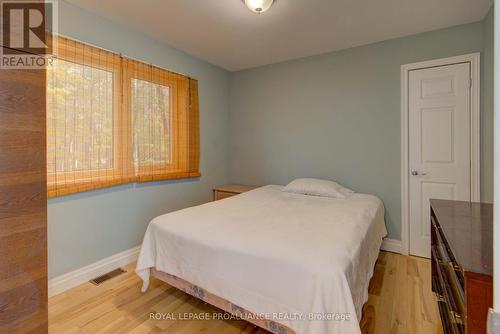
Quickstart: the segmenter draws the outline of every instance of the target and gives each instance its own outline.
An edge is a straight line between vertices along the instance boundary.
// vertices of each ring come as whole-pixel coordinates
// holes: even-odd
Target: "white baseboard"
[[[136,261],[140,250],[140,246],[138,246],[93,263],[84,267],[62,275],[49,280],[48,285],[48,293],[49,297],[59,294],[67,290],[79,285],[108,272]]]
[[[382,250],[396,253],[403,254],[403,245],[401,240],[393,239],[389,238],[385,238],[383,241],[381,248]]]

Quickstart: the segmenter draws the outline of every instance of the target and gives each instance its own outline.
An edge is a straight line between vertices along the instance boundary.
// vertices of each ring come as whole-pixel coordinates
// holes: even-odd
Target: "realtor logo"
[[[5,69],[43,69],[52,62],[54,52],[53,48],[52,37],[55,31],[55,25],[57,17],[56,7],[57,3],[54,1],[48,1],[34,0],[30,1],[22,0],[0,0],[1,12],[1,35],[2,47],[0,63],[0,68]]]

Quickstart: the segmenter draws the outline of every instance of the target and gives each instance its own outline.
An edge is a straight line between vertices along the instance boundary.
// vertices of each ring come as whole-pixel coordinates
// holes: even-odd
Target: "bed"
[[[384,208],[380,199],[371,195],[355,193],[344,199],[311,196],[282,192],[282,186],[268,185],[230,198],[166,214],[153,219],[147,228],[138,260],[136,271],[143,281],[143,292],[147,289],[151,275],[156,277],[226,311],[239,316],[274,333],[293,334],[360,333],[359,323],[363,305],[368,300],[368,286],[386,229],[384,221]]]

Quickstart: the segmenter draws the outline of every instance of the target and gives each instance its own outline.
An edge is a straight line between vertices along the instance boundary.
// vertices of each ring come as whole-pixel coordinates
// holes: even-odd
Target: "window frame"
[[[187,115],[186,111],[189,107],[188,101],[182,101],[179,97],[179,89],[183,88],[187,89],[188,79],[152,65],[143,63],[132,59],[126,59],[127,65],[124,66],[124,86],[127,106],[126,108],[130,117],[130,130],[133,135],[132,108],[132,79],[141,80],[150,83],[168,87],[169,89],[169,105],[170,129],[171,131],[169,143],[170,147],[170,163],[160,165],[152,164],[141,164],[137,166],[133,164],[133,159],[130,159],[131,166],[135,171],[135,180],[138,182],[144,182],[177,178],[189,177],[185,171],[187,166],[185,162],[186,158],[179,148],[177,143],[184,142],[187,135],[187,128],[183,126],[183,120]]]
[[[47,171],[47,187],[49,197],[52,197],[95,189],[123,183],[121,173],[123,167],[122,165],[125,160],[119,155],[124,152],[123,147],[124,144],[116,130],[123,128],[124,117],[120,110],[122,87],[121,61],[120,57],[110,52],[85,44],[59,37],[57,40],[57,59],[64,61],[105,71],[112,74],[113,86],[112,109],[113,167],[109,168],[83,170],[63,172],[51,172]],[[51,69],[47,69],[47,81]],[[110,57],[112,61],[105,61],[109,59]]]
[[[198,83],[195,79],[106,50],[77,41],[58,36],[53,39],[57,59],[110,72],[113,78],[112,116],[113,144],[113,168],[107,168],[66,172],[47,172],[47,185],[49,198],[98,189],[128,183],[200,177],[199,163],[200,157]],[[141,164],[139,169],[134,163],[133,156],[132,90],[132,79],[141,80],[169,88],[169,143],[170,147],[168,163],[150,164]],[[52,161],[57,161],[62,157],[57,155],[57,142],[51,141],[56,151]],[[47,99],[47,108],[49,108],[50,95]],[[50,137],[56,136],[55,132]]]

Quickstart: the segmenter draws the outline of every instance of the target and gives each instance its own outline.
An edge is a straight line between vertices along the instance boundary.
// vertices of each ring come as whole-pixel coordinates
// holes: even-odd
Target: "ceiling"
[[[491,0],[280,0],[267,12],[260,15],[250,12],[240,0],[69,0],[70,2],[117,23],[142,32],[206,61],[231,71],[235,71],[307,56],[319,54],[427,31],[478,21],[484,18],[491,4]]]

